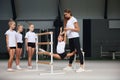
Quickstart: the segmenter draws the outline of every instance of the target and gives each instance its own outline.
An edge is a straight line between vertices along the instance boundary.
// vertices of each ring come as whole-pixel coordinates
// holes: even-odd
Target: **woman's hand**
[[[72,30],[72,28],[64,28],[65,31]]]
[[[75,32],[79,32],[80,30],[80,28],[77,21],[76,23],[75,21],[74,26],[76,27],[72,28],[68,28],[70,27],[66,28],[65,26],[64,30],[66,31],[70,30]]]

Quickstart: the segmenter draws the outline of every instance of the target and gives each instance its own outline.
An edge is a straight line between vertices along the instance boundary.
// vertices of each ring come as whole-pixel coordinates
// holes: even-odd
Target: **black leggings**
[[[76,48],[77,51],[78,56],[79,55],[80,64],[81,64],[85,63],[83,61],[83,53],[82,55],[80,44],[79,37],[75,37],[77,38],[73,38],[69,39],[69,42],[70,52],[73,52]],[[69,60],[69,64],[72,64],[74,59],[74,55],[72,56],[71,56]]]

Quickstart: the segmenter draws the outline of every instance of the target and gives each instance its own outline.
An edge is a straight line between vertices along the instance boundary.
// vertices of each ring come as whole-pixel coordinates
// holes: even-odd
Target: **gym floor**
[[[7,60],[0,60],[0,80],[120,80],[120,61],[109,60],[105,61],[107,60],[94,61],[92,60],[88,60],[84,63],[86,64],[85,68],[85,72],[77,73],[76,74],[75,70],[71,71],[64,71],[62,70],[66,65],[67,67],[68,61],[64,61],[60,60],[54,61],[54,72],[58,73],[58,72],[62,73],[61,72],[65,74],[57,74],[49,75],[51,74],[45,75],[40,75],[40,74],[49,72],[50,71],[50,67],[49,65],[45,65],[41,64],[39,65],[39,69],[37,72],[35,69],[35,61],[33,61],[33,70],[28,70],[26,69],[27,65],[27,61],[23,60],[22,62],[21,60],[21,67],[25,68],[22,70],[15,70],[15,72],[9,72],[5,71],[7,70]],[[75,64],[77,68],[79,68],[79,64],[78,63],[74,64],[76,63],[73,64],[75,68]],[[15,61],[13,64],[13,65],[14,70],[16,66],[15,65]]]

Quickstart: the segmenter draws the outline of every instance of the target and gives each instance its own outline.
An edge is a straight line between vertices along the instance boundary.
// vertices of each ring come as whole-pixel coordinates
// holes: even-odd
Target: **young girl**
[[[8,67],[8,71],[15,71],[12,69],[12,65],[15,52],[16,46],[16,31],[14,31],[16,23],[14,22],[16,21],[10,20],[8,23],[9,27],[9,31],[8,29],[5,34],[6,36],[6,41],[7,49],[9,53]]]
[[[21,69],[20,64],[20,59],[22,51],[22,47],[23,43],[22,36],[21,32],[23,31],[23,26],[22,25],[18,25],[17,28],[16,39],[17,43],[16,54],[16,63],[17,69]]]
[[[36,35],[34,31],[33,33],[34,29],[34,25],[33,24],[29,24],[29,30],[26,34],[25,38],[26,40],[25,39],[26,45],[26,49],[28,53],[28,68],[31,69],[32,69],[32,57],[34,53],[35,49],[37,36]]]
[[[58,59],[64,59],[65,57],[69,57],[74,55],[76,52],[74,51],[70,53],[66,54],[65,51],[66,37],[66,33],[64,32],[62,32],[62,27],[60,30],[60,35],[59,33],[58,40],[57,48],[56,51],[57,49],[57,54],[53,54],[54,59],[55,58]],[[50,52],[45,51],[42,49],[38,49],[41,51],[40,54],[45,54],[49,56],[51,56],[52,54],[50,54]]]

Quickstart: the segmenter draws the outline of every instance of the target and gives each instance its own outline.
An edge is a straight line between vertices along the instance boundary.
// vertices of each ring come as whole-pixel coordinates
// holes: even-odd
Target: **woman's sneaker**
[[[76,70],[76,72],[82,72],[86,71],[82,68],[78,68],[80,69]]]
[[[69,71],[74,70],[71,68],[73,67],[68,66],[66,67],[62,70]]]

